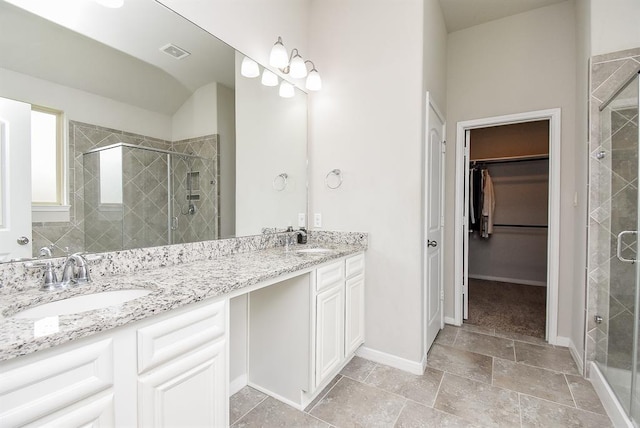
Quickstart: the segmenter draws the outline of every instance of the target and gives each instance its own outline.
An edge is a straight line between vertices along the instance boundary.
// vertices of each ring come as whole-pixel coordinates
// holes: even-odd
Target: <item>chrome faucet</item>
[[[66,286],[72,283],[74,284],[90,282],[91,279],[86,259],[82,255],[82,253],[75,253],[68,256],[63,266],[63,272],[61,282],[61,286]]]

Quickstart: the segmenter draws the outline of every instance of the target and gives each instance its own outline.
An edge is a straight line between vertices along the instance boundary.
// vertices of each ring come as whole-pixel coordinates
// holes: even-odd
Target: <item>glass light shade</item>
[[[244,57],[242,61],[241,68],[241,75],[245,77],[252,78],[259,76],[260,72],[258,64],[254,61],[247,57]]]
[[[306,84],[305,85],[308,90],[313,91],[317,91],[321,90],[322,86],[322,83],[321,78],[317,70],[316,71],[314,67],[309,73],[306,80]]]
[[[278,85],[279,81],[278,77],[273,73],[270,71],[266,69],[264,69],[261,80],[262,85],[273,87]]]
[[[270,55],[269,63],[272,67],[281,68],[285,68],[288,64],[288,54],[284,46],[280,37],[279,37],[277,41],[272,48]]]
[[[119,8],[123,6],[124,4],[124,0],[95,0],[96,2],[97,3],[105,7],[112,8]]]
[[[284,98],[290,98],[294,96],[295,95],[295,91],[293,85],[285,81],[282,81],[280,85],[279,91],[279,95]]]
[[[297,53],[292,59],[290,65],[289,64],[290,70],[290,76],[294,78],[304,78],[307,74],[307,69],[304,61],[302,57]]]

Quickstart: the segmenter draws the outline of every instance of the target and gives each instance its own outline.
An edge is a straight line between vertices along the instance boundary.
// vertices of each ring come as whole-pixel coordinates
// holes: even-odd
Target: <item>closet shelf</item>
[[[540,160],[544,160],[549,159],[548,154],[543,154],[539,155],[516,156],[510,157],[489,158],[479,159],[471,159],[470,162],[483,163],[501,163],[518,162]]]

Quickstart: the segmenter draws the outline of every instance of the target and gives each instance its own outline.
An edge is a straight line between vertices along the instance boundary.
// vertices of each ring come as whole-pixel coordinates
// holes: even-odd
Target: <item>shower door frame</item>
[[[455,325],[463,325],[463,286],[468,283],[467,273],[465,267],[465,252],[469,250],[465,246],[466,223],[464,211],[466,196],[464,185],[469,161],[465,148],[465,137],[467,132],[473,129],[545,120],[549,120],[549,193],[548,216],[547,271],[547,290],[546,339],[551,345],[567,346],[571,345],[569,338],[559,338],[557,326],[558,314],[560,215],[560,158],[561,136],[561,108],[555,108],[544,110],[534,111],[458,122],[456,136],[456,151],[455,214],[454,246],[455,250],[454,261],[454,318],[446,321]],[[578,351],[571,349],[572,354]]]

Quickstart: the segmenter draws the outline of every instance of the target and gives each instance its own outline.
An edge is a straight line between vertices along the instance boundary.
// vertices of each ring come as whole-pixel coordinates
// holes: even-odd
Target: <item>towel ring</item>
[[[273,189],[277,191],[282,191],[287,187],[288,175],[287,173],[281,173],[275,177],[272,183]]]
[[[334,169],[330,171],[329,171],[325,177],[325,183],[329,189],[336,189],[340,187],[343,181],[342,173],[340,169]],[[336,183],[333,187],[330,183],[330,179],[333,175],[334,176],[338,178],[337,185]]]

